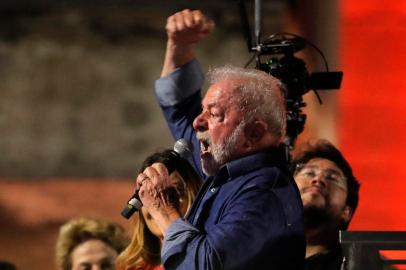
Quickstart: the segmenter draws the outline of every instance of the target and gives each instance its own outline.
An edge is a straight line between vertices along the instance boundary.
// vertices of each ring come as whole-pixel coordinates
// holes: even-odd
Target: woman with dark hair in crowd
[[[116,261],[117,269],[122,270],[154,270],[163,269],[161,265],[161,245],[163,237],[162,233],[149,213],[142,207],[141,211],[137,212],[131,217],[132,227],[132,233],[131,242],[123,252],[119,256]],[[163,162],[170,158],[176,166],[175,170],[170,176],[175,187],[178,200],[178,211],[184,216],[191,205],[201,185],[201,179],[187,160],[171,155],[172,150],[166,150],[154,153],[145,159],[139,172],[142,173],[144,169],[158,162]]]

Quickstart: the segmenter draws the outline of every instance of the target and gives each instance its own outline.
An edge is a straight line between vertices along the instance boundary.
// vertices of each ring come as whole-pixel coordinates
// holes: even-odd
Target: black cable
[[[322,57],[325,68],[328,73],[329,69],[328,63],[324,54],[315,44],[304,38],[298,35],[292,33],[286,32],[282,32],[280,33],[273,34],[267,39],[272,40],[276,37],[280,36],[289,35],[303,40],[307,44],[308,44],[319,53],[320,56]]]
[[[244,68],[247,68],[252,62],[256,57],[257,56],[257,52],[256,51],[253,55],[247,62],[244,66]]]

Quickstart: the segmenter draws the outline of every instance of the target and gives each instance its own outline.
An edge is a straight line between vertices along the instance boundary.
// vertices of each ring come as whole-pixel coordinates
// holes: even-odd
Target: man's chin
[[[302,196],[301,196],[304,207],[308,207],[325,208],[327,204],[326,199],[325,197],[320,194],[314,193],[305,193],[307,194],[302,194]]]
[[[208,176],[213,176],[217,174],[219,170],[219,167],[213,158],[206,157],[206,158],[202,156],[201,159],[202,169],[204,173]]]
[[[331,218],[332,218],[328,212],[328,211],[324,205],[322,206],[314,204],[309,205],[309,204],[305,205],[304,206],[304,220],[305,228],[308,229],[317,228],[325,224],[329,224],[331,222]]]

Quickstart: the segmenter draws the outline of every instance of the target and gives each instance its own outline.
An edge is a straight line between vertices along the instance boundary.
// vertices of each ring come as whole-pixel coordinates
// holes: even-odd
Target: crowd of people
[[[199,10],[184,10],[169,17],[166,26],[168,40],[161,77],[155,82],[155,95],[175,140],[182,138],[189,140],[195,147],[190,161],[180,157],[175,160],[176,168],[170,175],[163,161],[173,157],[170,149],[154,153],[145,159],[136,180],[136,188],[143,206],[131,219],[132,230],[131,237],[117,224],[104,220],[88,218],[73,219],[61,227],[56,246],[56,262],[59,270],[100,269],[140,270],[177,269],[260,269],[264,268],[290,270],[345,269],[345,261],[338,239],[338,231],[347,229],[357,207],[360,184],[354,176],[351,167],[340,151],[330,142],[323,140],[311,142],[294,156],[293,161],[289,163],[283,144],[287,120],[284,96],[284,87],[280,80],[262,71],[228,65],[210,70],[208,76],[209,88],[202,98],[204,77],[196,56],[196,48],[200,41],[208,37],[215,27],[214,22]]]

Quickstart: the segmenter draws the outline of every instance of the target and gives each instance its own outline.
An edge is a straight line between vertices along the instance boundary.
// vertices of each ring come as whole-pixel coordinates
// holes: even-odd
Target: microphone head
[[[182,138],[178,140],[177,140],[174,145],[173,150],[177,153],[183,158],[187,159],[192,153],[193,149],[193,146],[190,141],[187,140],[183,138]]]

